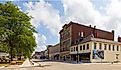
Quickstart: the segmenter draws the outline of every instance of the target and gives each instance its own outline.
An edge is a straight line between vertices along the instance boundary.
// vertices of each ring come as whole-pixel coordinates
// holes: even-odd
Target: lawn
[[[0,63],[0,67],[3,66],[7,67],[7,66],[11,65],[9,63],[5,64],[6,63],[2,63],[1,65]]]
[[[3,66],[8,67],[6,66],[13,65],[21,65],[24,61],[19,60],[17,61],[13,61],[10,63],[0,63],[0,67]]]

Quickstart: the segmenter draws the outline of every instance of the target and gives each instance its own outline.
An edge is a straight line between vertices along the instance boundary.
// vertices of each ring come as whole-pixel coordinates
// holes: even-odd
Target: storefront
[[[71,54],[71,59],[72,61],[83,62],[90,62],[90,53],[79,53],[77,54]]]

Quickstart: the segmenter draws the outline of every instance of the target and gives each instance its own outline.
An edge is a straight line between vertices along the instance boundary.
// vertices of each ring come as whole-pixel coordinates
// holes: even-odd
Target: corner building
[[[95,38],[104,39],[112,41],[114,41],[114,33],[113,29],[112,32],[110,32],[102,30],[96,28],[96,26],[92,27],[90,26],[92,25],[88,26],[83,25],[76,23],[75,23],[71,21],[69,24],[65,24],[60,32],[59,31],[60,37],[60,59],[64,61],[66,61],[71,60],[71,56],[72,56],[70,53],[70,47],[76,45],[78,45],[82,40],[90,35],[93,35],[94,37]]]
[[[94,38],[93,36],[89,36],[89,37],[83,39],[83,41],[82,41],[77,45],[71,46],[70,49],[71,61],[86,62],[107,62],[105,63],[110,62],[121,62],[121,42],[118,42],[104,39]]]

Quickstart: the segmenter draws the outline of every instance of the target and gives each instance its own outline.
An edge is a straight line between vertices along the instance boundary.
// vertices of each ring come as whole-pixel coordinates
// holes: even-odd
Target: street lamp
[[[76,48],[77,54],[77,63],[79,63],[78,58],[79,53],[78,50],[78,43],[77,45],[77,50]]]

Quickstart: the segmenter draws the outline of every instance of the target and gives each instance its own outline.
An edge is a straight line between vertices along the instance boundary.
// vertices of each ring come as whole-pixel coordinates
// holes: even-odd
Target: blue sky
[[[28,15],[30,15],[34,17],[31,22],[36,28],[38,32],[38,34],[33,34],[36,36],[37,46],[38,46],[36,50],[37,51],[41,51],[46,49],[46,45],[50,44],[55,45],[53,44],[59,43],[59,31],[60,31],[62,26],[66,23],[68,23],[71,21],[77,22],[85,25],[89,25],[91,24],[92,26],[96,25],[97,27],[98,28],[109,31],[114,30],[115,30],[115,40],[116,40],[118,35],[121,35],[120,31],[121,26],[120,22],[121,24],[121,0],[10,0],[15,4],[24,12],[28,12]],[[0,2],[5,2],[9,0],[7,0],[0,0]]]

